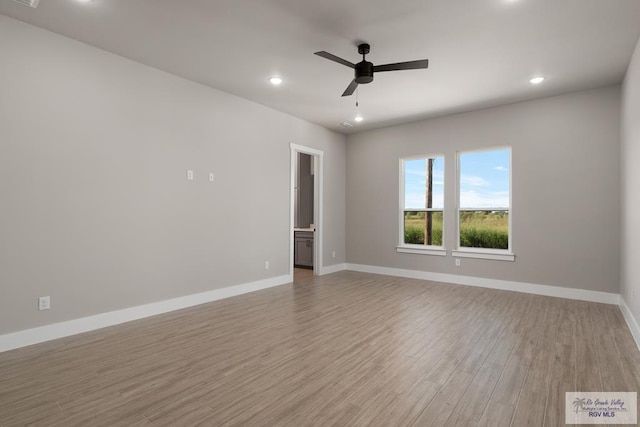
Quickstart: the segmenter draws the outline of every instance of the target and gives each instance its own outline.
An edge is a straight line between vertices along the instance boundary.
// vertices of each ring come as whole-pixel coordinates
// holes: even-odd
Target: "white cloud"
[[[410,193],[406,195],[405,200],[405,206],[413,208],[419,208],[417,207],[423,208],[425,205],[425,196],[423,193],[422,195],[418,193]]]
[[[405,206],[409,209],[421,209],[425,208],[425,203],[426,197],[424,191],[422,192],[408,192],[405,196]],[[438,209],[443,209],[443,201],[444,199],[442,193],[434,190],[433,197],[433,208]]]
[[[464,175],[460,177],[461,185],[463,185],[475,187],[485,187],[491,185],[488,181],[481,177],[477,176],[472,176]]]
[[[509,193],[504,191],[498,192],[478,192],[474,190],[466,190],[461,192],[460,197],[460,206],[463,208],[488,208],[509,207]]]
[[[422,177],[426,179],[426,169],[416,170],[411,169],[407,169],[406,171],[405,169],[405,174],[408,175]]]
[[[426,170],[405,170],[405,175],[414,177],[418,177],[423,178],[425,181],[427,176]],[[434,170],[432,174],[433,178],[444,178],[444,174],[442,170]]]
[[[493,170],[504,171],[508,171],[509,169],[503,166],[497,166],[493,168],[495,169]]]

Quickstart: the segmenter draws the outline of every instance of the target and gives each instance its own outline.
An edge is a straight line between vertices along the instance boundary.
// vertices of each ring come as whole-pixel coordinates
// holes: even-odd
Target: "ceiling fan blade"
[[[322,57],[349,67],[351,68],[355,68],[355,64],[352,63],[344,59],[338,57],[325,51],[318,51],[320,52],[315,52],[315,54]]]
[[[390,71],[401,70],[424,69],[428,68],[429,60],[425,59],[426,60],[420,60],[389,64],[379,65],[373,67],[373,71],[376,72]]]
[[[346,89],[342,95],[343,97],[352,95],[356,89],[358,85],[358,84],[355,79],[349,84],[349,85]]]

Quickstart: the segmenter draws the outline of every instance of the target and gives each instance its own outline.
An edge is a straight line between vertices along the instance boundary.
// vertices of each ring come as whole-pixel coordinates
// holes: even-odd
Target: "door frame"
[[[293,281],[294,263],[294,222],[296,169],[298,153],[303,153],[313,156],[314,175],[314,223],[315,227],[313,251],[313,269],[314,275],[322,275],[323,226],[323,161],[324,151],[292,143],[290,143],[290,237],[289,268],[290,280]]]

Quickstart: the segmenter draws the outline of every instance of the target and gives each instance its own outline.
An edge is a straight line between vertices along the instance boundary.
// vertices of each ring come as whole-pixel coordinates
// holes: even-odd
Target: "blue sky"
[[[460,155],[460,187],[461,208],[509,207],[509,179],[510,155],[508,149],[491,151],[465,153]],[[421,209],[425,207],[426,165],[426,159],[405,160],[405,208]],[[442,208],[444,203],[444,158],[439,157],[434,161],[433,176],[433,208]]]

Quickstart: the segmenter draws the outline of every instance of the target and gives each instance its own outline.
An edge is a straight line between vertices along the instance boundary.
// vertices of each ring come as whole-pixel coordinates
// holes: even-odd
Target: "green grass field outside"
[[[461,211],[460,216],[460,247],[467,247],[501,249],[508,249],[508,213],[504,212],[478,211]],[[425,212],[405,212],[404,230],[405,244],[425,244]],[[432,246],[442,246],[442,234],[443,220],[441,212],[433,212],[432,217]]]

